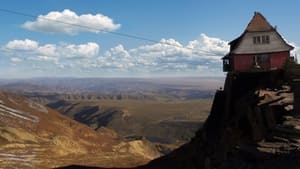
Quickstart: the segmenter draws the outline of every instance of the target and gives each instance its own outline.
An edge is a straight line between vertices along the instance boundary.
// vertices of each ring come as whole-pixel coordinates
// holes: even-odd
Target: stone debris
[[[255,92],[258,96],[260,99],[260,100],[257,105],[260,106],[268,105],[269,106],[284,106],[284,108],[288,111],[292,111],[293,109],[294,98],[294,94],[291,92],[291,88],[288,86],[282,86],[282,89],[279,90],[275,89],[274,90],[268,89],[260,89]]]

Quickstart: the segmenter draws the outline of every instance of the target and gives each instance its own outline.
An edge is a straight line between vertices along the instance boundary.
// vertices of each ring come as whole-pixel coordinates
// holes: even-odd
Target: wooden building
[[[223,70],[226,72],[257,72],[275,70],[283,68],[286,62],[290,56],[290,52],[294,47],[288,44],[277,31],[276,28],[270,25],[263,15],[258,12],[255,12],[253,17],[247,26],[244,32],[237,38],[229,43],[230,47],[230,51],[227,55],[223,57]]]

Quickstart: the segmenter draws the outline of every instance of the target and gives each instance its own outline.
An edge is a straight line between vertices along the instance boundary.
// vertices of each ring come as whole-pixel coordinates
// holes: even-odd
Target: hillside
[[[30,79],[12,80],[0,83],[0,88],[22,95],[36,102],[54,109],[62,114],[70,117],[75,120],[87,125],[96,130],[101,127],[107,127],[116,131],[119,135],[128,139],[145,138],[151,142],[176,145],[175,147],[187,142],[193,137],[195,132],[200,128],[207,117],[210,109],[213,95],[215,91],[223,82],[222,78],[187,77],[185,78],[77,78],[68,78],[64,79],[60,78],[40,78]]]
[[[53,110],[20,96],[4,92],[0,92],[0,158],[0,164],[1,168],[49,168],[73,164],[90,165],[106,167],[123,166],[134,166],[142,164],[156,157],[161,155],[152,144],[145,140],[123,141],[114,131],[100,127],[96,132],[88,127],[68,118]]]

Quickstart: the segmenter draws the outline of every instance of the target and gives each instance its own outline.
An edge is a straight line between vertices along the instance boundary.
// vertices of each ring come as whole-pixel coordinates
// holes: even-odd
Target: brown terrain
[[[112,167],[116,166],[129,167],[140,165],[145,163],[152,159],[161,156],[154,145],[145,140],[140,140],[124,141],[112,130],[105,128],[100,128],[96,131],[69,118],[64,116],[53,110],[43,106],[23,97],[4,92],[0,92],[0,164],[1,168],[50,168],[69,165],[71,164],[99,166],[104,167]]]
[[[116,100],[115,99],[98,97],[99,99],[86,97],[84,94],[80,95],[50,94],[35,94],[26,95],[37,102],[53,109],[79,122],[87,125],[94,130],[104,127],[111,129],[117,133],[121,137],[127,140],[132,140],[141,139],[148,140],[157,146],[157,147],[162,154],[167,154],[184,143],[188,142],[195,134],[196,131],[202,126],[208,115],[210,110],[212,99],[180,100],[169,100],[169,101],[146,99],[146,98],[139,100],[128,97]],[[158,94],[155,98],[159,98]]]
[[[0,142],[3,146],[1,147],[0,166],[6,168],[18,167],[23,168],[53,168],[63,166],[74,165],[105,167],[132,167],[144,164],[155,158],[168,153],[190,140],[201,126],[208,115],[211,104],[211,97],[216,85],[220,84],[222,80],[208,79],[209,80],[186,78],[186,83],[173,79],[162,80],[158,82],[137,79],[54,79],[22,81],[0,81],[5,85],[0,86],[1,90],[10,92],[1,92],[0,122],[1,126]],[[218,82],[212,86],[207,84]],[[170,80],[175,83],[170,85]]]
[[[187,142],[194,136],[196,131],[202,126],[209,113],[214,93],[217,87],[223,84],[223,78],[167,78],[163,79],[159,78],[148,79],[106,78],[81,78],[83,79],[69,78],[63,79],[57,78],[45,79],[35,78],[37,79],[9,80],[0,82],[0,89],[22,95],[38,103],[51,108],[79,122],[87,125],[93,129],[97,130],[102,127],[106,127],[112,129],[120,136],[127,140],[146,139],[155,144],[162,153],[166,154],[183,144]]]

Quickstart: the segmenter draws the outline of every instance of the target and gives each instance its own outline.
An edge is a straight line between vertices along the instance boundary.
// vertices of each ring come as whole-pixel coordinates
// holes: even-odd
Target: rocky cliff
[[[211,112],[203,128],[199,130],[194,138],[188,143],[166,156],[154,160],[147,165],[138,167],[140,169],[269,169],[300,168],[300,121],[299,96],[300,66],[294,63],[290,63],[284,70],[275,70],[270,72],[250,73],[228,73],[225,84],[224,89],[216,92]],[[72,166],[68,168],[77,168],[80,166]]]
[[[197,136],[189,143],[165,157],[155,160],[146,166],[140,168],[173,168],[177,169],[198,168],[209,169],[213,168],[224,169],[278,168],[299,168],[300,160],[300,141],[300,119],[297,98],[299,97],[299,85],[300,73],[299,65],[293,64],[287,66],[286,71],[276,71],[260,73],[228,73],[224,89],[217,91],[215,97],[211,113],[204,126],[197,134]]]

